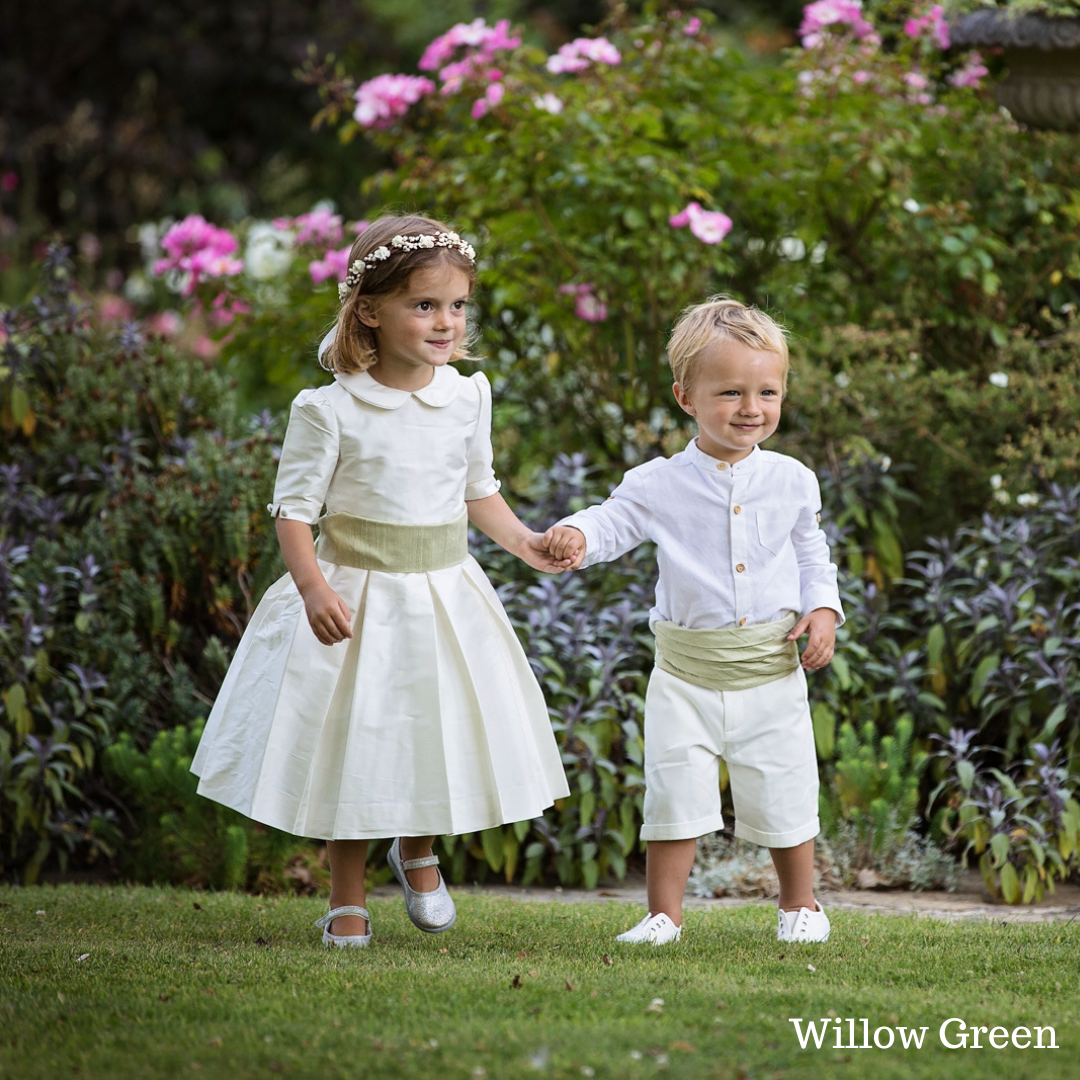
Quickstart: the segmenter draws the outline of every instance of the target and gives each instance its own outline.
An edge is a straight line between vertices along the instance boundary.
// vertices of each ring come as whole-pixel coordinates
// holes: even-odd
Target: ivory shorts
[[[719,757],[727,763],[735,813],[735,836],[758,844],[778,848],[794,847],[818,835],[818,770],[805,676],[801,668],[783,678],[747,690],[717,691],[692,684],[654,667],[647,690],[645,710],[645,785],[643,841],[691,839],[723,828],[719,782]]]

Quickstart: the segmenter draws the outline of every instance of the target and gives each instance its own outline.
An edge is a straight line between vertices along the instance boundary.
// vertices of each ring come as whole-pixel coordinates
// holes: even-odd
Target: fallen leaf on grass
[[[209,997],[216,997],[216,991],[212,988],[205,988],[203,991],[203,995]]]
[[[516,990],[521,989],[524,985],[520,974],[515,974],[509,988]]]
[[[448,953],[448,949],[444,947],[438,950],[439,955],[445,955]]]
[[[645,1009],[645,1013],[662,1014],[663,1010],[664,1002],[663,998],[654,998],[651,1002]]]
[[[613,966],[613,961],[610,955],[604,954],[601,959],[603,964],[606,966]]]
[[[223,1045],[223,1038],[220,1036],[215,1036],[209,1040],[208,1045],[211,1047],[218,1048]]]
[[[688,1041],[682,1040],[678,1040],[669,1044],[669,1050],[678,1051],[689,1054],[693,1054],[697,1052],[696,1047]]]
[[[816,967],[812,964],[808,964],[806,969],[812,973],[816,972]]]
[[[197,902],[193,902],[193,909],[196,911],[202,911],[203,909],[201,905]]]
[[[568,978],[564,978],[565,989],[568,991],[573,991],[577,988],[570,982]]]
[[[171,994],[166,994],[162,993],[158,995],[158,1000],[161,1002],[167,1002],[171,1000],[172,996]]]
[[[76,958],[75,962],[82,962],[90,956],[89,952],[82,954]]]
[[[254,944],[261,946],[267,946],[271,945],[269,941],[260,936],[255,940]]]
[[[517,955],[517,959],[522,960],[528,957],[529,955],[528,951],[522,949]]]

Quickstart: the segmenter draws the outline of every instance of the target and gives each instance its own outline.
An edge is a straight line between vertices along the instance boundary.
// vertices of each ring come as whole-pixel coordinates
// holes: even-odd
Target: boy
[[[699,436],[671,459],[658,458],[629,471],[608,501],[561,520],[544,535],[554,558],[572,558],[571,568],[616,558],[648,538],[657,544],[660,575],[650,624],[657,638],[656,664],[648,686],[645,710],[645,798],[642,837],[647,843],[648,916],[616,940],[659,945],[680,939],[683,897],[699,837],[722,828],[717,759],[727,760],[736,817],[735,836],[769,847],[779,878],[778,940],[826,941],[831,925],[813,894],[814,838],[819,831],[817,763],[804,672],[826,666],[832,659],[836,628],[844,619],[825,534],[819,528],[821,500],[816,476],[795,459],[758,448],[777,428],[789,370],[785,331],[761,311],[722,296],[685,310],[675,327],[668,347],[676,400],[698,424]],[[810,637],[800,663],[796,640],[808,632]]]

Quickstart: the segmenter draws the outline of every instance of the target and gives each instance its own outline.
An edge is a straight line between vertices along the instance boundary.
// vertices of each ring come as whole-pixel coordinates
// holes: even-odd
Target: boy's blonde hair
[[[475,263],[459,250],[451,247],[434,246],[426,249],[397,252],[390,258],[377,262],[365,270],[360,281],[347,292],[339,311],[333,340],[319,359],[320,365],[329,371],[347,374],[363,372],[378,361],[376,332],[360,319],[360,305],[364,299],[375,300],[405,290],[413,273],[441,265],[460,270],[467,276],[470,294],[477,283]],[[387,246],[396,235],[437,235],[449,232],[448,227],[439,221],[419,215],[385,215],[373,222],[354,242],[349,254],[348,265],[365,258],[381,247]],[[451,356],[451,361],[470,359],[467,340]]]
[[[782,386],[786,394],[788,380],[789,356],[785,328],[759,309],[723,295],[715,295],[705,302],[686,308],[676,321],[668,346],[668,357],[674,380],[689,392],[700,354],[710,344],[726,340],[736,340],[754,349],[776,353],[780,356],[782,365]]]

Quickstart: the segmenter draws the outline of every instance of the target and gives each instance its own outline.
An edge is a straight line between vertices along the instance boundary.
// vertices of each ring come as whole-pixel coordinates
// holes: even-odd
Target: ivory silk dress
[[[568,788],[542,694],[500,601],[476,560],[468,554],[458,566],[415,574],[360,569],[319,560],[325,578],[352,613],[353,637],[330,647],[319,643],[308,622],[302,600],[288,573],[269,588],[247,627],[208,720],[191,768],[200,778],[199,793],[267,825],[298,835],[328,839],[456,834],[536,817]],[[316,525],[323,511],[403,524],[441,524],[461,518],[467,500],[486,498],[500,489],[492,468],[490,387],[483,373],[465,377],[444,365],[425,388],[412,393],[383,386],[369,374],[337,375],[330,386],[302,391],[293,404],[270,511],[275,515]]]

